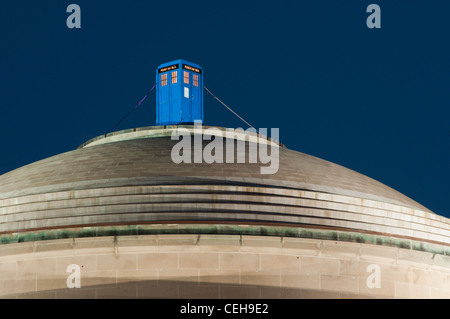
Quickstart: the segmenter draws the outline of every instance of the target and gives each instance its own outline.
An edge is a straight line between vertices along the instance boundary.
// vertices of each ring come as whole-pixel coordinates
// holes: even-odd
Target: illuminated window
[[[166,86],[167,84],[167,73],[163,74],[161,76],[161,86]]]
[[[194,74],[193,75],[193,85],[197,87],[199,86],[199,80],[198,75]]]
[[[172,84],[177,83],[177,71],[175,71],[171,73],[171,82]]]
[[[185,71],[184,72],[184,83],[189,84],[189,72]]]

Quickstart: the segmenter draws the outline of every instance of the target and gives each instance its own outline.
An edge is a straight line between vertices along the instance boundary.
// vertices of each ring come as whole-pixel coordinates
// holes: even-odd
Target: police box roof
[[[159,73],[161,73],[180,68],[180,67],[196,73],[202,73],[202,67],[195,63],[190,62],[182,59],[179,59],[164,63],[158,66],[157,71]]]

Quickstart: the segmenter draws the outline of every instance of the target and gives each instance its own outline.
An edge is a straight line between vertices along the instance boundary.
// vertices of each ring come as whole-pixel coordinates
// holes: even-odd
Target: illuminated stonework
[[[58,298],[78,296],[89,298],[127,297],[186,298],[342,298],[365,297],[400,298],[450,298],[450,220],[435,214],[406,196],[368,177],[333,163],[279,146],[279,170],[274,175],[260,175],[260,165],[244,163],[204,164],[174,164],[169,154],[176,141],[170,140],[170,133],[176,126],[146,128],[117,132],[91,140],[77,149],[36,162],[0,176],[0,296]],[[79,275],[80,288],[70,288],[76,281],[75,275]]]

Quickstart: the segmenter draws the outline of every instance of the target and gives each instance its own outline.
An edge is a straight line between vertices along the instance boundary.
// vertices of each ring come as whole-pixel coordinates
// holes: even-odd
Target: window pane
[[[185,71],[184,72],[184,83],[189,84],[189,72]]]
[[[171,82],[172,84],[177,83],[177,71],[175,71],[171,73]]]
[[[161,77],[161,86],[166,86],[167,84],[167,72],[166,74],[162,74]]]
[[[199,86],[198,75],[194,74],[193,77],[193,85],[198,87]]]

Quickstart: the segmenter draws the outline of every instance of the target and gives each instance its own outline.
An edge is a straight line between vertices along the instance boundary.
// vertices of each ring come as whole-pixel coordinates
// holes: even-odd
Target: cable
[[[156,86],[156,82],[153,86],[140,101],[140,102],[133,107],[125,116],[108,131],[105,135],[113,131],[117,126],[121,124],[122,120],[123,121],[136,110],[147,97],[153,90]]]
[[[154,89],[156,86],[156,82],[153,86],[145,95],[140,101],[140,102],[135,105],[130,111],[109,130],[105,135],[111,132],[118,126],[129,116],[136,110],[147,97]],[[204,88],[210,95],[224,106],[237,117],[251,128],[258,132],[251,124],[246,121],[234,111],[218,98],[205,86],[204,87]]]
[[[250,127],[256,131],[257,132],[258,132],[255,128],[246,121],[229,107],[219,99],[205,86],[204,85],[204,89],[218,101],[230,111],[245,123]]]

